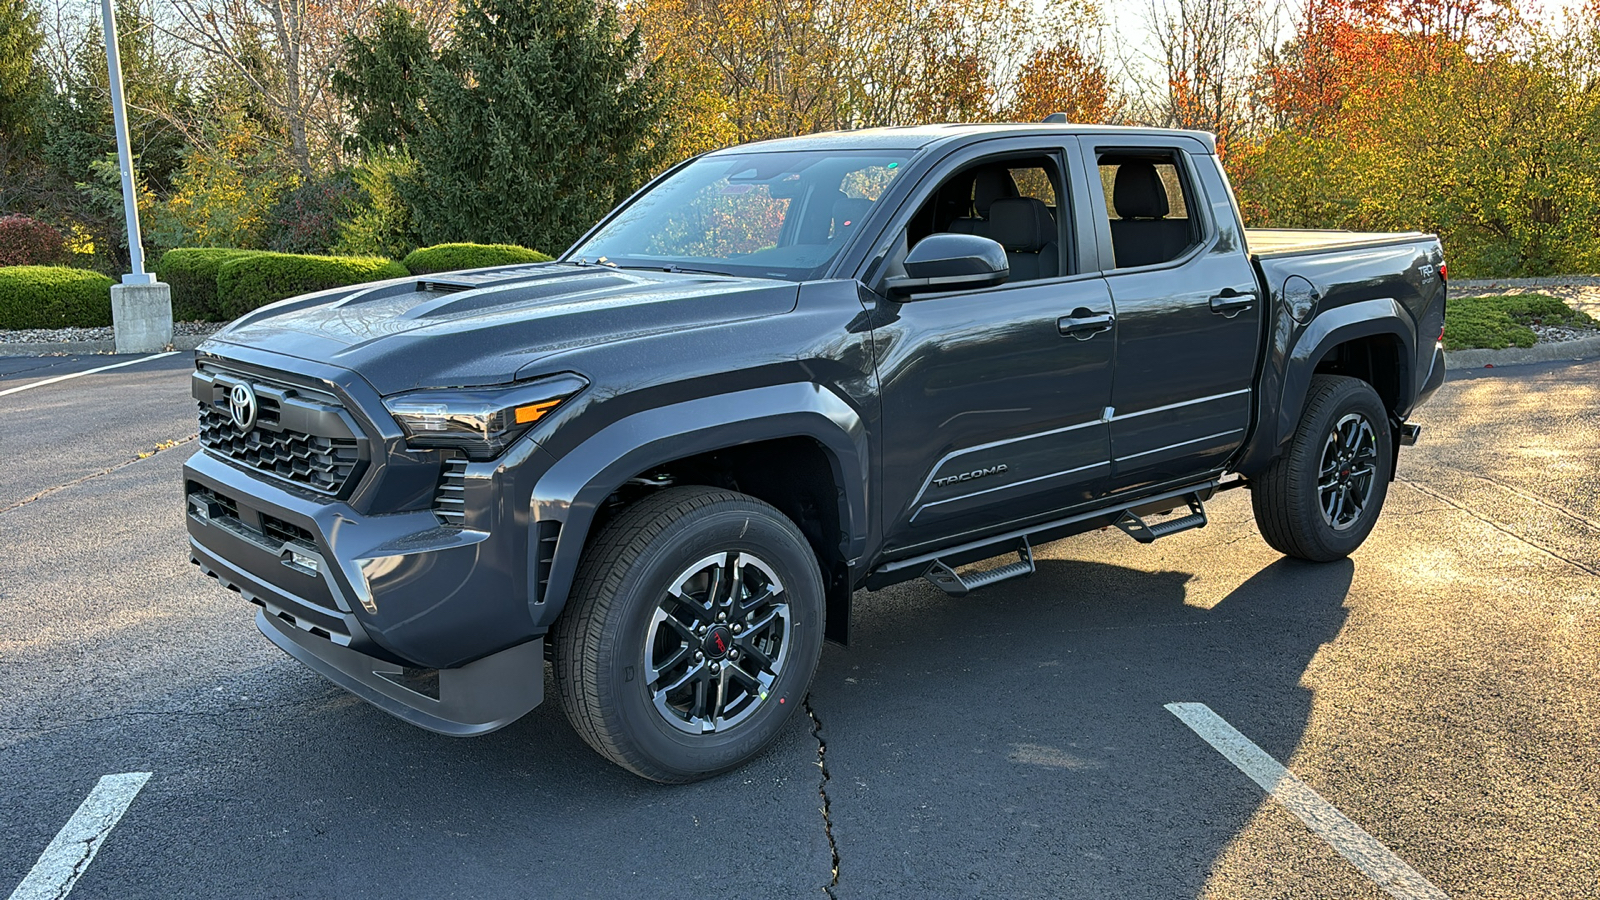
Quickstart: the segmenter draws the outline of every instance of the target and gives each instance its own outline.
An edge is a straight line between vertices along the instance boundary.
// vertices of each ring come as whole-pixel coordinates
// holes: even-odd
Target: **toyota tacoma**
[[[273,643],[331,681],[407,722],[452,736],[479,735],[507,725],[543,701],[546,679],[577,732],[603,756],[647,779],[680,783],[731,769],[759,754],[803,703],[825,639],[847,642],[853,593],[920,577],[953,596],[1032,572],[1034,546],[1109,525],[1145,543],[1206,524],[1205,503],[1221,490],[1248,488],[1261,535],[1282,554],[1322,562],[1352,554],[1375,525],[1401,448],[1419,435],[1407,417],[1441,385],[1447,266],[1433,235],[1246,229],[1207,133],[1043,124],[872,129],[769,141],[707,153],[668,170],[616,209],[556,261],[390,280],[288,299],[237,319],[199,348],[193,380],[202,445],[184,468],[190,553],[201,570],[258,607],[256,624]]]

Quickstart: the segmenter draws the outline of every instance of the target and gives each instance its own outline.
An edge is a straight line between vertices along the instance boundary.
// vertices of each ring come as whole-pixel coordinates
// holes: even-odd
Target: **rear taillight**
[[[1438,267],[1438,273],[1441,281],[1447,281],[1448,277],[1447,262],[1441,261]]]

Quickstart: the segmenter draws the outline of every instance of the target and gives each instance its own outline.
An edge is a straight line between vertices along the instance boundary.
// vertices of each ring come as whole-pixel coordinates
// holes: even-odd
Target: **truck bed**
[[[1381,246],[1399,243],[1407,243],[1429,237],[1421,232],[1359,232],[1339,230],[1293,229],[1247,229],[1245,233],[1248,248],[1252,258],[1277,257],[1304,253]]]

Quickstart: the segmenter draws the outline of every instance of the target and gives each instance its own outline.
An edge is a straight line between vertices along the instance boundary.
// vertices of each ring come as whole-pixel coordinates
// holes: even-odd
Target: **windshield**
[[[713,155],[690,163],[635,201],[567,257],[569,261],[602,262],[620,267],[654,268],[800,280],[817,277],[846,244],[901,169],[906,157],[865,151],[796,151]]]

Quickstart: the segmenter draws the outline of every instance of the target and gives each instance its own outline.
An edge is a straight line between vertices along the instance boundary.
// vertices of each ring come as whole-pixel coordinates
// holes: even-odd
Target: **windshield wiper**
[[[660,267],[661,271],[674,274],[678,273],[691,274],[703,274],[728,277],[727,273],[709,270],[684,267],[673,264]]]

